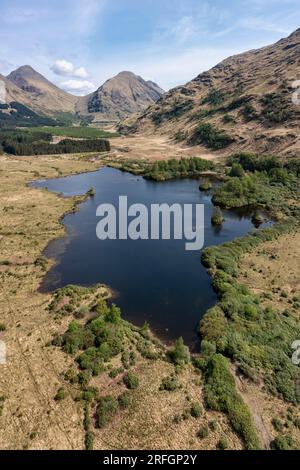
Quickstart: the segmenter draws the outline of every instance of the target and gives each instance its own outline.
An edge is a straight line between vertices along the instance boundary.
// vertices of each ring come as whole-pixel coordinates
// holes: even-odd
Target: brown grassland
[[[52,262],[44,259],[42,254],[49,241],[64,235],[64,228],[60,221],[65,213],[74,210],[83,197],[64,198],[48,191],[29,187],[27,183],[35,179],[50,178],[95,170],[108,161],[125,160],[143,154],[139,149],[128,151],[128,146],[134,145],[134,137],[129,143],[124,139],[115,140],[112,154],[100,159],[96,157],[76,155],[48,157],[12,157],[0,156],[0,323],[5,325],[5,331],[0,332],[0,338],[7,344],[7,365],[0,365],[0,396],[5,397],[0,415],[0,449],[83,449],[85,436],[83,425],[84,416],[83,403],[78,399],[78,387],[64,380],[66,371],[75,364],[73,359],[59,348],[48,346],[55,335],[64,333],[73,318],[56,316],[47,309],[52,294],[42,294],[38,290],[41,281]],[[200,372],[191,364],[186,365],[179,377],[180,388],[171,393],[159,390],[162,379],[174,372],[174,365],[162,359],[150,360],[137,353],[137,360],[133,370],[139,376],[140,386],[131,392],[132,399],[130,407],[113,417],[104,429],[95,429],[94,449],[160,449],[215,449],[220,438],[226,438],[230,449],[243,449],[243,443],[231,429],[226,415],[205,409],[203,395],[203,379]],[[277,285],[289,292],[300,289],[300,232],[282,236],[274,242],[264,243],[252,253],[242,258],[240,278],[254,291],[268,290]],[[266,393],[259,385],[240,379],[232,368],[238,390],[251,411],[261,441],[267,449],[276,433],[271,422],[274,417],[286,418],[289,406]],[[106,372],[92,379],[91,385],[96,386],[100,394],[116,397],[125,390],[122,375],[112,379]],[[154,152],[154,159],[182,156],[182,150],[176,155],[172,146],[165,152],[166,141],[161,141]],[[201,416],[196,418],[190,416],[178,422],[173,418],[185,412],[194,402],[199,403],[202,410]],[[67,392],[66,399],[59,401],[53,399],[62,386]],[[209,435],[200,439],[197,435],[199,429],[208,426]],[[275,295],[271,302],[282,307],[285,299]],[[97,293],[104,297],[109,293],[103,285]],[[115,357],[113,367],[120,367],[120,357]],[[300,439],[299,430],[293,430],[296,439]],[[143,158],[149,158],[151,145]]]
[[[84,449],[83,404],[73,399],[77,390],[64,380],[64,374],[73,363],[72,359],[57,348],[46,346],[55,334],[63,334],[71,318],[55,318],[47,309],[52,295],[38,293],[40,282],[52,263],[41,258],[42,253],[49,241],[64,234],[64,229],[60,222],[61,217],[68,211],[72,211],[82,198],[64,198],[47,191],[28,187],[28,182],[35,179],[50,178],[94,170],[102,166],[98,159],[79,156],[31,157],[12,157],[0,156],[0,189],[1,211],[0,240],[1,259],[0,274],[0,301],[1,323],[5,325],[5,331],[0,333],[7,346],[7,365],[1,365],[0,386],[0,396],[6,397],[0,419],[0,449]],[[192,365],[188,366],[180,378],[181,388],[173,393],[159,391],[160,380],[169,375],[174,366],[164,361],[153,362],[139,357],[136,367],[140,380],[140,387],[133,392],[132,408],[119,415],[103,430],[96,431],[94,448],[98,449],[135,448],[215,448],[219,438],[225,435],[231,448],[241,448],[240,440],[230,429],[227,418],[216,412],[204,412],[200,419],[187,419],[178,424],[173,423],[174,416],[183,412],[193,400],[201,402],[201,378]],[[95,383],[99,385],[100,393],[116,395],[125,388],[121,380],[111,379],[104,373]],[[196,437],[197,430],[211,421],[217,421],[217,429],[206,438],[200,439]],[[54,397],[59,387],[66,387],[69,393],[64,401],[55,401]]]

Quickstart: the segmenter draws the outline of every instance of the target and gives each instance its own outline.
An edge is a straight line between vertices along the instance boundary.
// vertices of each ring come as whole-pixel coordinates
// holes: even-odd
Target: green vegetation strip
[[[229,361],[225,357],[220,354],[215,354],[209,361],[205,376],[206,381],[205,386],[205,398],[207,406],[211,409],[227,413],[233,429],[244,441],[248,450],[260,449],[260,444],[251,414],[248,408],[243,401],[241,397],[236,391],[234,379],[230,371]]]
[[[20,130],[6,130],[0,131],[0,153],[6,153],[14,155],[49,155],[74,153],[97,152],[106,152],[110,151],[110,144],[108,140],[101,138],[91,138],[83,140],[79,140],[65,139],[56,144],[52,144],[52,134],[41,128],[41,130],[32,130],[28,131]]]
[[[44,132],[49,134],[52,136],[57,136],[75,138],[92,139],[105,138],[109,138],[118,137],[119,135],[118,133],[105,131],[97,128],[89,127],[78,127],[74,126],[72,127],[37,127],[31,130],[31,132]]]
[[[231,168],[226,181],[217,190],[213,198],[215,202],[230,207],[239,206],[242,195],[236,188],[243,188],[244,194],[243,202],[282,212],[284,218],[273,226],[262,229],[222,245],[207,248],[203,251],[202,262],[208,268],[213,280],[213,286],[218,295],[218,304],[207,312],[200,323],[199,331],[202,337],[202,355],[194,363],[205,372],[205,393],[207,404],[213,409],[226,412],[233,427],[243,439],[247,448],[256,448],[258,444],[248,410],[235,391],[234,379],[231,375],[228,359],[232,361],[239,372],[255,383],[259,383],[262,377],[266,391],[285,401],[297,405],[300,401],[300,392],[298,384],[300,379],[299,368],[291,362],[291,346],[294,340],[300,337],[300,325],[296,314],[299,309],[299,303],[296,298],[292,300],[290,309],[282,312],[276,311],[270,306],[264,307],[261,301],[266,300],[254,294],[238,280],[241,257],[265,242],[274,240],[285,234],[292,232],[300,226],[300,216],[296,201],[299,201],[299,161],[292,159],[286,162],[270,157],[263,159],[247,153],[232,157],[230,162]],[[291,448],[295,445],[286,437],[279,437],[272,443],[275,448]]]

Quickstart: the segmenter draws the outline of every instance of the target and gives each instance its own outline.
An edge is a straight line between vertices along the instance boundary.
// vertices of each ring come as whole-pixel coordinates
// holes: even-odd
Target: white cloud
[[[89,75],[88,74],[84,67],[80,67],[76,69],[75,68],[74,75],[75,77],[85,79],[86,77],[87,79]]]
[[[82,67],[76,68],[72,63],[65,60],[57,60],[51,68],[52,71],[57,75],[75,78],[79,78],[84,79],[88,77],[88,74],[84,67]]]
[[[62,83],[61,82],[61,86],[64,90],[74,94],[80,96],[86,95],[96,90],[97,87],[91,82],[86,80],[68,80]]]

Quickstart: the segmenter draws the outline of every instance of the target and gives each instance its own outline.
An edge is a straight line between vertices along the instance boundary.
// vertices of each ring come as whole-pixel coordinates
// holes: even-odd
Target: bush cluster
[[[202,123],[198,125],[189,139],[190,144],[195,145],[202,144],[209,148],[213,150],[219,150],[224,148],[228,146],[234,142],[234,138],[226,134],[225,131],[215,128],[212,124],[206,123]]]
[[[163,181],[178,178],[182,178],[199,176],[203,171],[212,170],[216,167],[214,165],[212,162],[199,158],[193,157],[191,158],[183,158],[179,160],[173,159],[165,161],[161,161],[157,162],[149,167],[144,173],[144,178],[158,181]]]
[[[209,361],[206,373],[205,392],[205,399],[207,406],[211,409],[227,413],[232,427],[243,440],[247,449],[251,450],[260,448],[260,444],[252,417],[249,410],[238,393],[236,392],[234,379],[231,374],[229,366],[229,362],[225,357],[220,354],[215,354]]]
[[[257,371],[263,374],[265,384],[269,391],[287,401],[294,403],[300,402],[300,395],[297,386],[298,368],[292,364],[290,347],[295,337],[300,336],[300,328],[294,317],[281,315],[269,308],[263,308],[260,303],[260,299],[235,279],[238,273],[238,262],[243,253],[248,252],[264,241],[270,240],[293,229],[298,221],[294,219],[287,219],[271,227],[266,228],[221,246],[208,248],[203,252],[202,259],[204,264],[214,272],[213,285],[219,296],[219,304],[207,312],[200,324],[200,332],[204,340],[204,358],[209,358],[216,351],[232,359],[239,364],[239,370],[254,382],[258,380]]]

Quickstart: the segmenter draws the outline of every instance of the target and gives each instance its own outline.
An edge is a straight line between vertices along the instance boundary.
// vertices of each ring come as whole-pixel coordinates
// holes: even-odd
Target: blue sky
[[[288,35],[300,26],[300,0],[128,0],[13,0],[0,0],[0,73],[6,74],[20,65],[29,64],[58,85],[75,94],[84,94],[94,90],[107,79],[123,70],[130,70],[146,79],[154,80],[165,89],[184,83],[228,56],[272,43]]]

